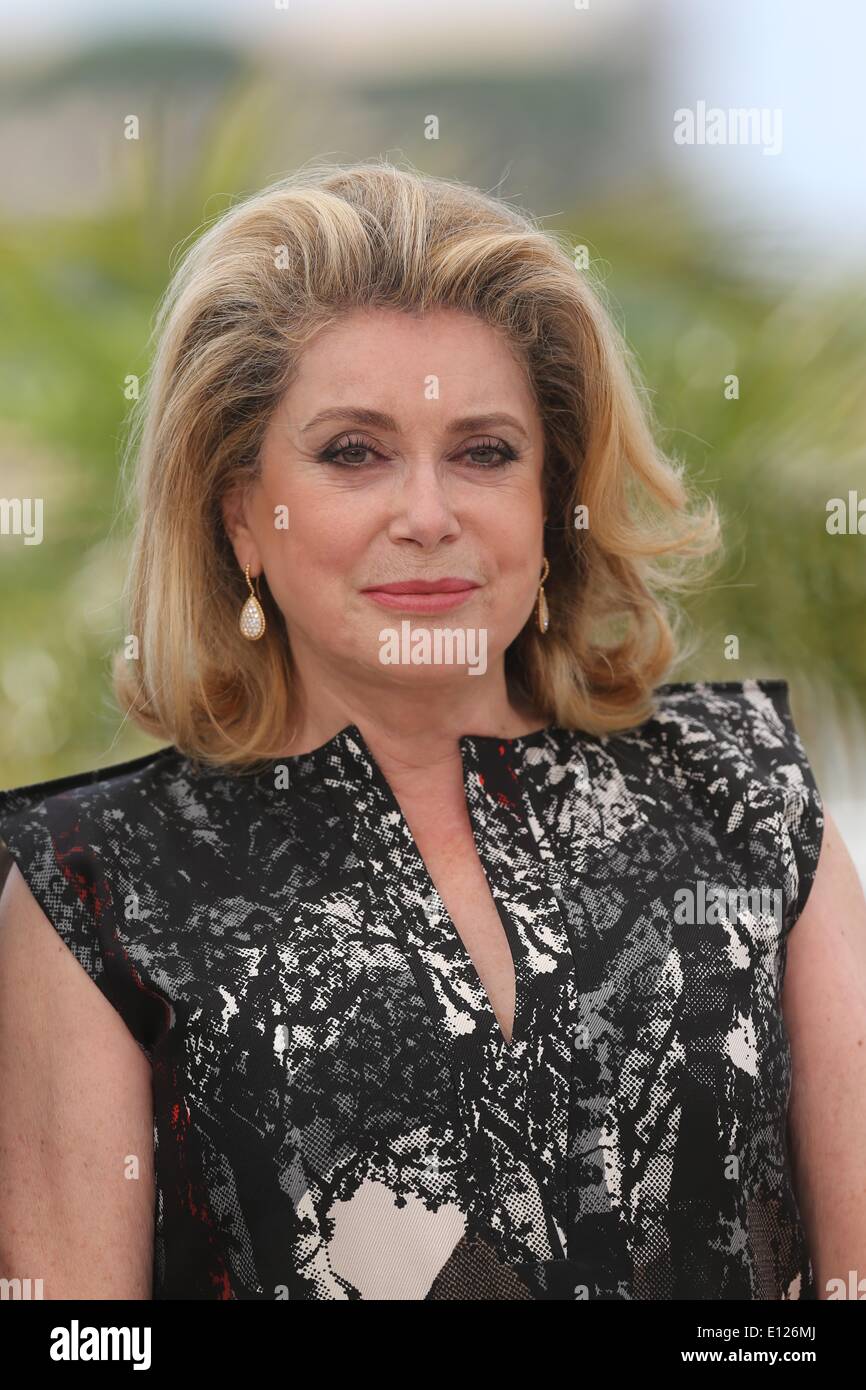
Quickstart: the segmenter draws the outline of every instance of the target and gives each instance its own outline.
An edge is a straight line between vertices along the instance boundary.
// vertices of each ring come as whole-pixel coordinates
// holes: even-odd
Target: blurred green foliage
[[[556,225],[586,246],[652,392],[665,448],[686,461],[697,488],[716,494],[726,524],[727,560],[688,611],[701,637],[700,652],[675,678],[812,677],[847,691],[866,710],[866,645],[863,640],[864,537],[827,535],[826,500],[866,486],[863,458],[866,346],[863,284],[833,285],[807,264],[797,285],[777,287],[755,277],[747,247],[708,225],[670,189],[655,184],[594,206],[581,199]],[[158,745],[121,719],[109,694],[108,661],[124,630],[118,600],[126,553],[118,515],[118,464],[128,406],[122,390],[128,374],[145,375],[151,318],[181,248],[203,223],[261,183],[255,155],[269,107],[254,79],[240,75],[229,86],[207,130],[196,169],[166,197],[157,156],[143,152],[110,213],[9,223],[0,228],[0,458],[3,496],[43,496],[45,540],[37,547],[7,536],[0,547],[3,602],[0,624],[0,753],[3,785],[15,785],[136,756]],[[739,661],[724,660],[725,635],[740,637]],[[739,400],[725,400],[724,381],[731,372],[739,377]]]

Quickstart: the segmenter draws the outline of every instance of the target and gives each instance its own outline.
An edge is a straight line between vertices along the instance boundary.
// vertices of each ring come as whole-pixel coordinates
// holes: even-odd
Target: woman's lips
[[[409,581],[363,590],[368,597],[381,606],[393,610],[422,613],[437,613],[455,608],[466,602],[479,586],[471,581],[449,579],[440,581]]]

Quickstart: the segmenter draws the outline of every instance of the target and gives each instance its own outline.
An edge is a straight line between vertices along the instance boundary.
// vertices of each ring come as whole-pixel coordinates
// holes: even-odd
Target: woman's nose
[[[438,468],[431,464],[417,466],[409,465],[402,471],[402,476],[395,480],[390,527],[391,536],[395,539],[413,539],[428,546],[459,532],[459,522],[447,480]]]

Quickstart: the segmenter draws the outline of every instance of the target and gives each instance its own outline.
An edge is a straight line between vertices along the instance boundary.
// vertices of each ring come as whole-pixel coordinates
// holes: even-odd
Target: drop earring
[[[245,565],[245,577],[250,592],[242,608],[239,619],[239,626],[241,634],[248,640],[254,641],[262,637],[265,631],[266,623],[264,612],[249,577],[250,564]]]
[[[549,574],[549,563],[545,555],[544,560],[544,570],[539,583],[536,615],[538,628],[542,634],[546,633],[549,627],[549,610],[543,586]]]

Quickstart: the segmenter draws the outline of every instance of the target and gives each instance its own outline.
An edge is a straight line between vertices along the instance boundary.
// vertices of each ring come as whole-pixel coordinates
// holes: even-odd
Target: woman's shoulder
[[[734,796],[747,797],[753,802],[760,799],[759,787],[764,786],[766,797],[776,794],[793,803],[807,798],[821,804],[811,763],[792,714],[789,682],[781,678],[756,678],[733,681],[670,682],[655,688],[652,713],[641,724],[600,738],[599,743],[619,761],[647,767],[693,791],[699,788],[704,796],[726,803]]]
[[[38,865],[44,879],[54,875],[60,865],[67,871],[85,855],[97,856],[107,864],[115,857],[132,863],[142,846],[150,843],[153,849],[169,844],[183,814],[184,790],[194,782],[191,764],[173,745],[108,766],[84,769],[76,773],[37,781],[0,790],[0,886],[5,879],[10,855],[17,860],[23,873],[25,865]]]
[[[656,719],[700,719],[729,727],[747,726],[758,728],[769,722],[776,723],[790,719],[790,686],[785,678],[754,678],[738,680],[706,680],[671,682],[658,686],[655,691]]]
[[[638,727],[601,740],[616,762],[642,782],[663,783],[672,797],[681,798],[688,815],[711,816],[725,845],[750,857],[761,843],[775,844],[791,887],[790,925],[803,910],[815,875],[824,831],[824,806],[811,762],[792,714],[789,683],[783,678],[754,678],[737,681],[671,682],[656,688],[653,714]]]
[[[77,844],[103,854],[106,862],[121,856],[128,864],[148,850],[164,852],[170,861],[183,849],[204,839],[228,851],[242,841],[251,821],[278,809],[283,831],[301,833],[315,810],[308,804],[311,778],[302,758],[289,776],[283,763],[271,762],[263,769],[241,769],[205,762],[169,745],[119,763],[0,790],[0,886],[3,878],[3,852],[39,848],[49,857],[67,845]]]
[[[188,768],[188,760],[171,745],[106,767],[86,769],[75,773],[14,786],[0,791],[0,839],[4,823],[12,818],[25,817],[40,808],[60,807],[84,810],[89,807],[104,807],[109,813],[121,811],[143,796],[150,800],[158,788],[167,786]]]
[[[782,678],[754,678],[737,681],[670,682],[656,689],[654,712],[634,734],[657,742],[679,765],[685,775],[702,780],[721,771],[755,777],[776,782],[782,788],[793,791],[815,786],[812,769],[792,712],[789,682]]]
[[[92,974],[99,972],[93,927],[102,915],[113,885],[125,878],[164,867],[167,848],[176,840],[177,824],[172,807],[178,802],[178,789],[187,774],[187,760],[172,745],[116,764],[20,785],[0,791],[0,889],[14,861],[37,901]]]
[[[159,936],[158,921],[144,904],[162,902],[157,884],[171,869],[171,846],[178,836],[169,811],[187,760],[172,746],[112,765],[0,790],[0,889],[14,862],[37,904],[75,957],[115,1007],[147,1056],[164,1026],[166,1009],[157,992],[143,987],[143,962],[153,954]]]

